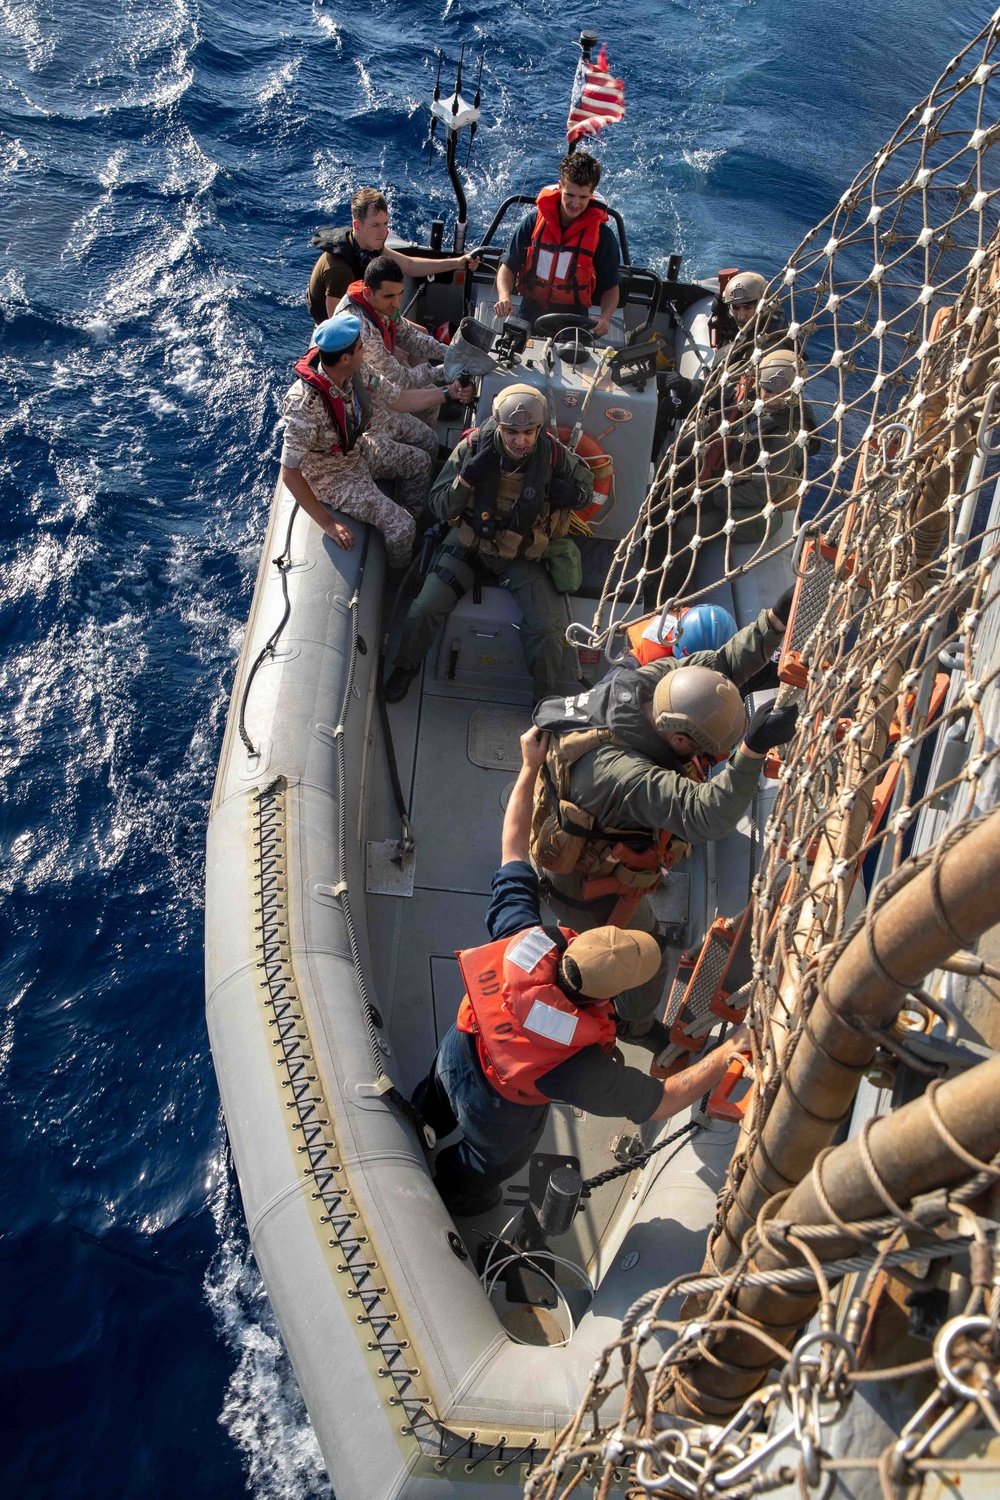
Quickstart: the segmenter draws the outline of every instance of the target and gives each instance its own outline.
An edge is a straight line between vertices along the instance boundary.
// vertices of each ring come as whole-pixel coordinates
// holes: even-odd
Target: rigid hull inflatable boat
[[[385,588],[382,538],[357,525],[354,551],[335,548],[279,486],[275,494],[212,805],[208,847],[208,1019],[224,1108],[253,1247],[338,1495],[461,1494],[489,1478],[517,1485],[574,1410],[595,1357],[642,1288],[697,1264],[736,1133],[725,1123],[650,1159],[649,1166],[596,1187],[553,1251],[582,1268],[589,1283],[567,1274],[562,1305],[505,1303],[502,1277],[491,1301],[480,1277],[483,1236],[502,1231],[558,1164],[573,1160],[587,1179],[617,1165],[608,1138],[634,1128],[556,1104],[532,1167],[508,1185],[502,1206],[470,1227],[452,1221],[437,1195],[419,1134],[383,1091],[389,1080],[406,1097],[425,1073],[463,995],[455,950],[480,944],[506,799],[520,763],[519,736],[529,724],[532,686],[521,657],[515,605],[504,589],[487,587],[459,602],[426,662],[420,689],[381,715],[375,684],[395,591]],[[636,519],[650,473],[656,382],[619,385],[605,372],[584,413],[584,429],[615,459],[615,506],[591,545],[602,563]],[[680,948],[697,939],[716,910],[741,910],[748,899],[754,829],[749,822],[729,839],[697,852],[662,891],[662,914]],[[569,416],[580,408],[601,356],[566,364],[548,341],[529,340],[520,358],[483,379],[478,414],[488,415],[495,389],[515,378],[547,382]],[[708,349],[709,293],[697,286],[675,330],[668,309],[652,319],[692,375]],[[745,624],[781,592],[788,569],[783,557],[712,594]],[[407,817],[402,829],[386,751],[387,723]],[[569,599],[567,621],[590,619],[594,596]],[[651,1123],[639,1131],[646,1147],[668,1131]],[[761,793],[755,827],[763,828],[768,794]],[[645,1069],[650,1056],[628,1047],[631,1061]],[[260,654],[285,619],[272,651]]]

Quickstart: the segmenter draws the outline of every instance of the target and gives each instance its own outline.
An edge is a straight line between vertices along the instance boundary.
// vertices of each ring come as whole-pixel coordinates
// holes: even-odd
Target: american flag
[[[581,58],[577,66],[567,124],[567,142],[571,146],[584,136],[596,134],[603,126],[621,121],[625,114],[623,81],[609,75],[606,50],[603,45],[596,63]]]

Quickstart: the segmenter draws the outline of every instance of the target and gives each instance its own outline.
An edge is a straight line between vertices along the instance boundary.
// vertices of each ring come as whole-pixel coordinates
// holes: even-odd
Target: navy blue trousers
[[[518,1105],[501,1097],[486,1079],[479,1064],[474,1037],[452,1026],[442,1041],[429,1074],[415,1090],[412,1102],[441,1139],[460,1127],[463,1139],[440,1152],[435,1163],[435,1180],[443,1198],[473,1196],[486,1192],[516,1174],[531,1158],[543,1131],[549,1106]]]

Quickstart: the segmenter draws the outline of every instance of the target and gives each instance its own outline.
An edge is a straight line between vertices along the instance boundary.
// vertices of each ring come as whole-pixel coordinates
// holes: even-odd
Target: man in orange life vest
[[[591,201],[601,175],[601,164],[587,154],[574,150],[560,162],[559,185],[542,189],[533,208],[520,220],[497,272],[495,313],[502,318],[511,315],[514,288],[522,295],[519,314],[530,322],[548,311],[586,316],[592,306],[599,305],[599,316],[593,331],[599,337],[606,335],[619,298],[619,249],[603,208]]]
[[[603,926],[579,936],[569,927],[542,927],[538,879],[527,858],[534,786],[549,738],[533,728],[521,737],[522,767],[508,802],[502,833],[501,865],[494,875],[486,923],[491,943],[458,954],[466,989],[456,1025],[445,1035],[429,1074],[414,1093],[413,1103],[441,1139],[460,1127],[463,1139],[438,1153],[434,1178],[448,1209],[457,1216],[469,1217],[487,1212],[501,1201],[501,1184],[526,1165],[541,1138],[550,1100],[560,1100],[597,1115],[634,1121],[665,1120],[691,1105],[720,1079],[732,1056],[747,1046],[747,1029],[741,1026],[725,1044],[663,1083],[637,1068],[617,1065],[612,1056],[617,1032],[613,999],[620,991],[646,981],[660,966],[660,948],[651,934]]]

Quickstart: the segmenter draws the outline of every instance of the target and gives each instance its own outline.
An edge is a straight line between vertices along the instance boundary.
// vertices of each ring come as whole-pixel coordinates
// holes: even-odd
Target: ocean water
[[[11,1497],[305,1500],[330,1494],[317,1449],[250,1254],[225,1143],[202,1015],[203,825],[273,481],[279,400],[309,327],[302,300],[316,224],[340,221],[355,186],[384,185],[397,228],[416,237],[452,204],[442,160],[423,151],[435,45],[486,53],[484,116],[468,173],[471,243],[504,194],[553,180],[581,25],[598,26],[627,89],[628,119],[603,144],[607,192],[628,218],[634,260],[660,267],[675,249],[693,276],[735,263],[773,273],[988,14],[988,4],[794,0],[564,0],[335,0],[119,1],[1,0],[0,196],[5,234],[0,284],[2,804],[0,1046],[0,1421],[0,1494]]]

